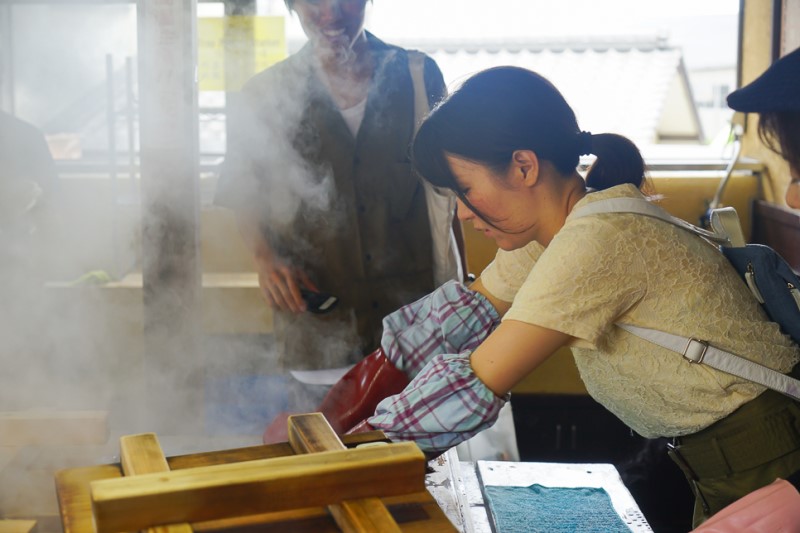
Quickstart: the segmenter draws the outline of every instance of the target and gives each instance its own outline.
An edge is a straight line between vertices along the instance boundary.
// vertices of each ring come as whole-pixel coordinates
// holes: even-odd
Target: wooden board
[[[106,411],[47,411],[22,411],[0,412],[0,446],[47,446],[94,445],[104,444],[108,441],[109,433]]]
[[[95,533],[91,508],[90,482],[102,479],[115,479],[123,475],[119,464],[64,469],[56,473],[55,482],[61,517],[61,523],[64,533]],[[287,531],[317,533],[336,533],[340,531],[324,506],[287,512],[259,514],[214,521],[192,522],[191,527],[198,532],[235,532],[283,533]],[[381,498],[404,533],[437,533],[455,530],[427,489],[414,494]],[[167,461],[172,470],[239,462],[291,455],[293,451],[288,443],[279,443],[169,457]],[[341,440],[349,448],[360,444],[388,441],[381,431],[374,431],[361,434],[341,436]]]
[[[90,483],[97,480],[121,478],[123,474],[119,465],[102,465],[98,466],[74,468],[58,471],[55,477],[57,495],[64,533],[80,533],[96,531],[92,511]]]
[[[120,451],[121,465],[125,476],[132,476],[170,471],[169,467],[157,437],[153,432],[139,435],[123,436],[120,440]],[[184,523],[146,529],[146,533],[193,533],[190,524]]]
[[[212,533],[232,531],[254,533],[338,533],[342,531],[325,507],[318,507],[277,513],[273,513],[191,524],[195,532]],[[403,533],[440,533],[457,532],[427,491],[413,494],[380,499],[389,511]]]
[[[36,525],[36,521],[32,520],[6,520],[0,519],[0,533],[31,533],[35,532]]]
[[[351,449],[221,465],[91,482],[92,504],[96,527],[99,532],[128,531],[159,525],[210,520],[323,505],[375,495],[390,496],[424,491],[425,456],[414,443],[395,443],[377,448]],[[393,483],[385,482],[388,477]]]
[[[112,457],[115,452],[107,445],[101,446],[70,446],[62,448],[54,446],[30,446],[18,448],[13,460],[0,472],[0,517],[10,519],[37,520],[37,531],[59,531],[60,527],[53,529],[51,525],[60,523],[57,499],[53,484],[54,475],[57,470],[71,466],[79,466],[100,457]]]
[[[400,533],[399,527],[390,513],[381,500],[375,497],[358,500],[346,501],[328,506],[330,512],[340,529],[346,533],[354,533],[362,531],[374,531],[384,533]],[[344,445],[321,413],[290,416],[288,422],[288,432],[289,442],[296,454],[307,454],[346,449]],[[419,474],[424,477],[424,471]]]
[[[214,451],[195,453],[187,455],[168,457],[167,461],[171,470],[179,470],[201,466],[209,466],[217,464],[227,464],[239,462],[289,456],[295,453],[288,442],[254,446]],[[344,445],[350,449],[365,443],[390,442],[381,431],[371,431],[365,433],[350,435],[343,435],[341,439]]]
[[[132,476],[162,472],[166,472],[170,470],[157,437],[153,432],[144,434],[124,436],[120,438],[120,458],[124,476]]]

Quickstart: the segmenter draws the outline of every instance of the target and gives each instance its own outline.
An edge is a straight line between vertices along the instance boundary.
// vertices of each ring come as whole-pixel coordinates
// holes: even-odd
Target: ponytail
[[[593,134],[580,130],[574,112],[554,85],[539,74],[517,67],[495,67],[476,74],[464,82],[461,87],[434,108],[418,129],[412,148],[412,161],[417,172],[433,185],[459,192],[459,185],[449,166],[446,155],[455,155],[486,166],[500,173],[507,170],[515,150],[526,149],[534,151],[541,160],[549,161],[560,175],[570,177],[575,174],[581,155],[593,154],[598,157],[587,176],[587,186],[599,190],[626,183],[641,187],[644,180],[644,161],[636,146],[627,138],[613,134]]]
[[[606,133],[591,135],[591,153],[597,156],[586,177],[587,187],[597,190],[603,190],[621,184],[632,184],[640,189],[644,181],[645,164],[640,152],[633,142],[625,137],[615,134]],[[579,135],[585,135],[584,131]]]

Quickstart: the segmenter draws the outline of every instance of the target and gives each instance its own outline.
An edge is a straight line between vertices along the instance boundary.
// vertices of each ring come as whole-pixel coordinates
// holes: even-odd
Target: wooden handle
[[[366,499],[347,501],[327,507],[340,529],[346,533],[367,532],[375,532],[400,533],[400,529],[393,517],[379,498],[366,498]],[[341,450],[346,448],[328,422],[321,413],[307,414],[290,416],[288,421],[289,427],[288,435],[290,444],[296,454],[302,454]],[[420,474],[424,477],[424,471]]]
[[[194,468],[95,481],[90,483],[92,505],[97,532],[133,531],[158,525],[195,522],[326,505],[375,496],[384,497],[425,491],[424,480],[425,456],[414,443],[397,443],[379,447],[336,451]]]
[[[156,435],[151,433],[120,437],[121,465],[125,476],[133,476],[147,474],[169,472],[169,467],[167,461]],[[193,529],[188,523],[147,528],[146,533],[192,533]]]

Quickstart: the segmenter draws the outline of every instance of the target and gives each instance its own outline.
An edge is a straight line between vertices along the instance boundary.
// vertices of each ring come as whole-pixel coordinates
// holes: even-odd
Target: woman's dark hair
[[[474,75],[435,108],[421,126],[414,140],[412,150],[414,165],[418,173],[435,186],[450,188],[470,207],[460,190],[445,158],[448,153],[483,165],[499,173],[506,171],[511,163],[513,151],[530,149],[541,159],[548,161],[563,175],[570,175],[576,171],[580,155],[593,154],[597,157],[586,178],[588,188],[604,189],[626,182],[640,187],[644,179],[644,162],[636,146],[627,138],[613,134],[594,135],[580,130],[574,113],[561,94],[547,79],[536,73],[518,67],[495,67]]]
[[[800,111],[760,112],[758,131],[760,139],[769,149],[786,159],[792,169],[800,173]]]

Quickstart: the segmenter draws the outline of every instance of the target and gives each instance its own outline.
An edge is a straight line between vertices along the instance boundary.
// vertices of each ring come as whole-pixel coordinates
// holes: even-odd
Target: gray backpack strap
[[[791,377],[732,353],[712,346],[704,341],[672,334],[649,328],[617,323],[617,326],[632,334],[657,345],[680,354],[691,363],[701,363],[726,373],[734,375],[782,393],[800,401],[800,381]],[[714,210],[711,217],[713,231],[704,230],[669,214],[661,208],[642,198],[612,198],[593,202],[571,213],[569,218],[575,218],[604,213],[633,213],[656,218],[677,226],[719,245],[740,247],[745,245],[736,213],[733,208],[725,208]]]
[[[729,240],[729,246],[737,248],[744,247],[746,242],[736,210],[732,207],[717,208],[712,210],[710,216],[710,223],[715,232],[727,236]]]
[[[680,354],[691,363],[701,363],[726,373],[734,375],[782,393],[796,400],[800,400],[800,381],[791,377],[727,351],[715,347],[704,341],[663,332],[658,330],[630,325],[617,323],[617,326],[632,334],[657,345]]]
[[[570,214],[570,218],[576,218],[605,213],[634,213],[659,219],[684,229],[717,244],[724,245],[731,245],[731,238],[721,231],[709,231],[695,226],[681,219],[671,215],[661,208],[642,198],[610,198],[593,202],[574,211]]]

